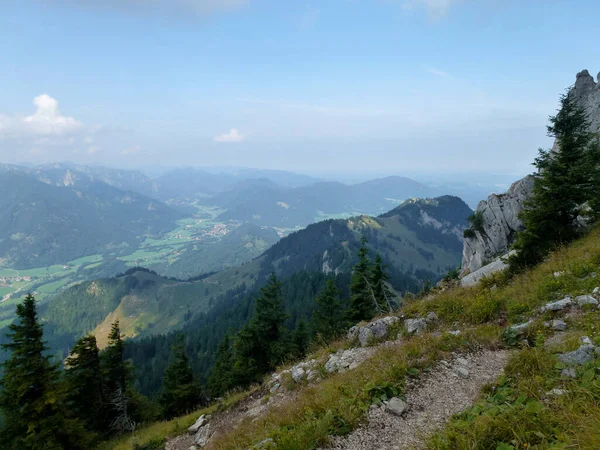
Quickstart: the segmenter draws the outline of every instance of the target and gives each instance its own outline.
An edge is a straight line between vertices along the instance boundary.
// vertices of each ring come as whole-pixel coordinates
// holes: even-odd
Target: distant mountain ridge
[[[65,262],[95,253],[109,245],[116,246],[132,244],[144,235],[160,234],[173,228],[177,220],[181,218],[180,214],[160,202],[131,191],[123,191],[107,184],[90,178],[80,183],[64,184],[41,182],[32,172],[11,168],[0,173],[0,258],[3,265],[18,268],[41,267]]]
[[[377,218],[366,216],[324,221],[310,226],[283,238],[258,258],[246,264],[190,281],[168,279],[146,270],[134,269],[120,277],[86,282],[68,289],[47,305],[43,315],[55,343],[66,345],[81,334],[94,329],[101,340],[113,320],[120,319],[123,332],[129,337],[141,337],[164,333],[178,329],[192,317],[206,313],[224,302],[234,302],[260,286],[272,271],[284,280],[302,273],[328,275],[349,274],[356,261],[356,255],[362,234],[367,236],[372,254],[379,252],[388,266],[392,285],[400,292],[417,289],[426,279],[435,280],[459,264],[461,238],[456,231],[462,232],[467,226],[466,217],[473,211],[456,196],[432,200],[408,202],[391,213]],[[423,222],[423,216],[431,219]]]

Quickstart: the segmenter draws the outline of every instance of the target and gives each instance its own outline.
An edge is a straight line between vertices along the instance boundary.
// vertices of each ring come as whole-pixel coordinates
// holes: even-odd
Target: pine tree
[[[227,334],[220,344],[217,352],[216,361],[208,381],[208,387],[211,395],[217,397],[222,395],[234,387],[234,356],[230,337]]]
[[[361,246],[358,252],[359,262],[354,266],[351,280],[350,289],[351,294],[350,303],[350,307],[347,313],[348,319],[353,322],[358,322],[371,319],[374,315],[376,311],[376,307],[373,296],[374,295],[369,280],[371,272],[371,267],[368,250],[366,246],[367,242],[367,238],[362,235],[361,242]]]
[[[124,348],[124,344],[120,332],[119,323],[117,319],[112,325],[109,337],[109,343],[101,356],[102,370],[106,385],[106,397],[109,404],[110,428],[113,432],[119,433],[127,431],[131,431],[135,428],[135,424],[132,419],[129,410],[130,396],[128,396],[128,384],[130,376],[130,370],[123,358]]]
[[[64,404],[64,390],[60,384],[57,367],[51,363],[49,358],[46,354],[47,348],[43,339],[43,330],[37,319],[37,310],[35,300],[31,294],[16,308],[17,321],[9,326],[8,338],[10,342],[1,346],[10,353],[10,358],[3,363],[4,373],[1,381],[0,404],[4,414],[4,423],[1,442],[3,450],[45,450],[82,449],[89,448],[89,441],[79,420],[68,418]]]
[[[535,180],[532,198],[526,204],[521,216],[525,229],[519,233],[514,247],[518,253],[509,259],[513,270],[536,264],[541,261],[553,247],[567,243],[579,235],[578,218],[583,215],[588,202],[595,204],[597,183],[600,178],[598,161],[599,155],[597,140],[589,130],[589,122],[585,112],[571,95],[567,94],[560,98],[561,107],[556,116],[550,118],[549,135],[556,138],[558,151],[540,149],[534,164],[539,170]]]
[[[172,358],[171,362],[165,371],[160,402],[165,417],[170,418],[192,411],[201,401],[201,391],[192,371],[185,350],[183,335],[179,335],[171,348]]]
[[[247,384],[257,380],[263,375],[271,370],[284,359],[286,351],[285,338],[286,330],[283,324],[287,318],[282,306],[282,291],[281,284],[272,273],[268,282],[261,290],[261,295],[257,300],[254,315],[249,324],[242,328],[236,337],[234,344],[236,359],[234,366],[235,379],[240,384]]]
[[[298,324],[292,335],[291,343],[294,356],[297,358],[301,358],[305,357],[310,343],[310,336],[308,328],[306,322],[302,319]]]
[[[388,279],[383,260],[380,254],[378,253],[375,259],[375,263],[371,275],[371,284],[377,303],[382,310],[386,311],[391,310],[392,306],[391,301],[392,296],[387,285],[387,281]]]
[[[71,351],[65,363],[65,375],[67,387],[67,404],[72,414],[83,422],[87,429],[100,433],[105,432],[107,411],[107,406],[104,395],[104,382],[101,371],[99,351],[96,340],[92,334],[79,339]]]
[[[313,324],[316,332],[327,342],[341,335],[345,329],[346,325],[343,315],[343,306],[339,298],[339,292],[333,279],[330,279],[323,290],[317,298],[316,301],[317,306],[313,314]]]

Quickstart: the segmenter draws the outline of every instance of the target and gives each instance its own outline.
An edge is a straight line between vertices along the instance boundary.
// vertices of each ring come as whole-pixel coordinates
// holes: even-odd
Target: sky
[[[3,0],[0,4],[0,163],[68,161],[122,167],[196,165],[233,165],[311,173],[463,174],[486,173],[518,177],[529,172],[538,148],[552,145],[545,129],[549,115],[556,111],[559,95],[575,81],[575,74],[586,67],[594,76],[600,69],[596,48],[600,2],[554,0],[152,0]]]

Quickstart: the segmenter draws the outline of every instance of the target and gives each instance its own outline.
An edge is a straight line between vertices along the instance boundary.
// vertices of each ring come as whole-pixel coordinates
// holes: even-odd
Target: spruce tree
[[[65,374],[67,389],[67,404],[72,414],[83,422],[87,429],[103,434],[106,430],[107,404],[104,395],[104,382],[101,370],[99,351],[94,335],[88,335],[78,340],[69,355],[65,363]]]
[[[535,179],[533,194],[521,214],[525,230],[519,233],[514,248],[518,251],[510,260],[512,269],[517,269],[538,263],[555,247],[569,242],[579,235],[578,218],[583,215],[588,202],[595,206],[594,199],[598,197],[596,183],[600,179],[598,159],[599,153],[597,139],[589,130],[590,125],[585,112],[571,95],[567,94],[560,98],[561,107],[556,116],[550,118],[549,136],[557,138],[558,151],[540,149],[534,165],[540,170]]]
[[[112,325],[108,345],[101,355],[102,370],[106,385],[106,397],[109,404],[110,428],[113,432],[119,433],[127,431],[131,431],[136,427],[131,417],[129,409],[130,398],[127,394],[130,375],[130,370],[123,357],[124,351],[124,344],[120,332],[119,321],[117,320]]]
[[[10,353],[10,357],[3,363],[4,372],[0,385],[0,406],[3,410],[4,422],[1,438],[2,448],[8,450],[43,450],[84,449],[89,448],[88,438],[79,420],[67,417],[64,401],[64,390],[60,384],[58,370],[46,354],[47,348],[43,339],[43,330],[37,318],[37,310],[35,300],[31,294],[16,308],[17,321],[9,326],[8,338],[10,342],[1,346]]]
[[[373,296],[373,291],[369,281],[371,274],[371,267],[367,245],[367,238],[362,235],[361,242],[361,246],[358,252],[358,263],[354,266],[351,280],[350,289],[351,294],[349,310],[347,312],[348,319],[353,322],[358,322],[371,319],[374,315],[376,311],[376,307]]]
[[[316,308],[313,314],[313,324],[316,332],[327,342],[339,336],[344,332],[346,325],[343,314],[343,306],[339,298],[339,291],[336,286],[334,280],[330,278],[325,287],[316,300]]]
[[[310,342],[310,337],[309,330],[305,321],[301,320],[292,334],[291,344],[294,355],[297,358],[302,358],[306,355]]]
[[[391,294],[387,285],[387,279],[388,279],[383,260],[379,252],[376,256],[374,266],[371,275],[371,284],[373,291],[373,293],[380,308],[385,311],[391,310],[392,307],[391,302]]]
[[[217,397],[222,395],[234,387],[233,371],[234,369],[234,357],[230,335],[226,335],[222,342],[219,345],[217,352],[215,365],[214,365],[208,380],[208,388],[211,395]]]
[[[287,318],[282,306],[283,298],[281,284],[272,273],[268,282],[261,290],[261,294],[257,300],[254,315],[249,324],[242,328],[236,337],[234,345],[236,356],[236,361],[234,365],[235,378],[241,385],[256,381],[263,375],[271,370],[284,359],[286,351],[285,335],[286,331],[284,323]]]
[[[171,348],[171,362],[165,371],[160,402],[165,418],[171,418],[192,411],[201,402],[201,391],[190,366],[185,350],[183,335],[179,335]]]

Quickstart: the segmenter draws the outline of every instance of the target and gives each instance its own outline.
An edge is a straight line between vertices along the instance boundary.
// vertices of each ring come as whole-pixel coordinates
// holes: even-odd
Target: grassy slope
[[[281,449],[307,449],[326,444],[329,434],[347,434],[361,422],[368,408],[373,391],[391,386],[401,390],[406,375],[427,367],[451,351],[461,351],[502,345],[500,335],[505,326],[537,315],[536,321],[526,336],[527,344],[514,353],[506,369],[506,376],[490,387],[473,409],[457,417],[428,444],[431,449],[480,449],[571,448],[600,449],[600,385],[598,360],[578,370],[576,380],[560,380],[561,365],[557,363],[556,352],[576,349],[579,335],[586,334],[600,344],[599,320],[600,312],[588,311],[570,316],[568,338],[559,346],[543,346],[552,333],[542,322],[551,318],[553,313],[538,314],[540,305],[568,294],[573,295],[588,293],[599,284],[600,258],[600,227],[567,248],[557,251],[543,264],[509,282],[499,275],[474,288],[454,288],[426,298],[413,301],[402,312],[408,316],[417,316],[435,310],[439,316],[438,331],[459,328],[464,331],[458,338],[447,333],[407,337],[401,346],[379,348],[374,357],[354,371],[334,375],[313,386],[301,387],[294,402],[271,410],[267,416],[256,421],[248,421],[221,439],[211,442],[210,448],[225,449],[245,448],[267,437],[273,438]],[[547,392],[558,387],[565,390],[566,395],[550,397]],[[564,272],[563,276],[555,277],[553,272]]]

